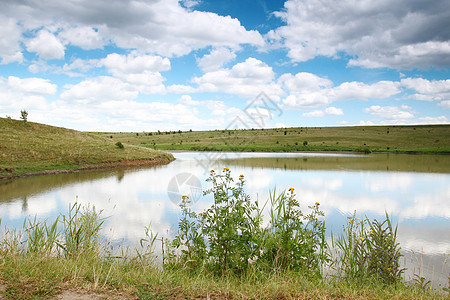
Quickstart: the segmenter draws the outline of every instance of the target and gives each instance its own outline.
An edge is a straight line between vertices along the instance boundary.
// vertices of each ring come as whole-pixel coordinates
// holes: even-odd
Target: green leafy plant
[[[399,243],[396,241],[397,231],[397,227],[393,228],[387,212],[386,217],[382,223],[377,220],[371,221],[367,218],[363,220],[352,216],[344,229],[344,233],[335,241],[335,245],[339,251],[336,263],[340,274],[347,280],[354,280],[358,281],[370,278],[378,280],[386,284],[398,283],[404,270],[399,268],[399,259],[401,256]]]
[[[204,195],[213,194],[214,202],[212,206],[204,212],[197,214],[189,209],[189,197],[183,196],[181,207],[183,212],[179,225],[179,234],[174,241],[174,245],[177,249],[182,246],[181,260],[192,268],[199,265],[204,265],[217,274],[223,274],[228,272],[237,273],[244,272],[260,247],[260,232],[261,216],[257,202],[252,202],[249,196],[244,193],[244,175],[240,175],[237,183],[233,186],[233,180],[229,168],[224,168],[223,172],[219,175],[212,169],[207,180],[212,183],[212,188],[205,191]]]
[[[278,271],[289,269],[297,271],[301,271],[306,274],[311,274],[320,275],[322,265],[329,260],[328,246],[325,240],[325,221],[318,219],[325,214],[319,209],[320,203],[316,202],[313,206],[309,206],[311,212],[306,215],[301,211],[299,202],[295,198],[294,188],[290,188],[287,193],[283,193],[277,196],[274,190],[270,197],[270,220],[269,225],[264,231],[264,243],[262,249],[262,261],[267,263],[267,265],[270,269]]]
[[[293,188],[276,196],[275,190],[270,197],[270,221],[267,227],[263,228],[261,210],[257,201],[252,201],[244,191],[245,179],[242,173],[235,183],[228,168],[224,168],[219,174],[212,170],[207,181],[212,183],[212,187],[204,192],[205,195],[212,194],[215,202],[206,210],[197,214],[190,209],[190,200],[188,196],[183,196],[181,204],[182,214],[179,224],[178,234],[171,245],[179,251],[178,262],[192,270],[205,267],[220,275],[226,273],[243,274],[250,268],[255,268],[269,272],[277,272],[288,269],[320,275],[323,264],[329,260],[328,246],[325,240],[325,221],[318,219],[324,214],[319,208],[319,203],[309,207],[312,211],[304,216],[296,199]]]
[[[124,145],[119,141],[115,143],[115,146],[120,149],[124,149]]]
[[[28,113],[29,112],[25,110],[21,110],[21,116],[20,118],[26,123],[27,123]]]

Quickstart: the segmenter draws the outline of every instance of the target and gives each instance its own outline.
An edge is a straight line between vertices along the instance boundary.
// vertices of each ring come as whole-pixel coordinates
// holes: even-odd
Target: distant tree
[[[25,110],[21,110],[21,117],[20,117],[25,123],[27,122],[28,112]]]

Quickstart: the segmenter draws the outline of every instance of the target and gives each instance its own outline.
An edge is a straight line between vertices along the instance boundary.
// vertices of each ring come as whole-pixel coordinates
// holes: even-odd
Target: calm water
[[[233,177],[237,178],[241,173],[245,175],[247,192],[252,198],[264,202],[268,197],[269,191],[275,189],[279,191],[294,187],[297,197],[304,208],[318,201],[325,213],[327,229],[335,234],[340,233],[347,218],[356,211],[357,216],[382,219],[387,211],[398,226],[398,238],[405,255],[403,263],[409,268],[406,279],[415,273],[433,280],[435,285],[446,284],[450,268],[446,260],[450,253],[450,156],[428,155],[395,155],[391,154],[359,155],[290,153],[203,153],[183,152],[174,154],[177,160],[168,165],[142,169],[95,171],[25,178],[0,183],[0,213],[2,224],[11,227],[21,227],[26,216],[36,216],[40,219],[52,221],[61,213],[67,212],[70,203],[90,204],[103,211],[102,216],[108,216],[103,232],[106,239],[133,245],[144,236],[144,227],[151,223],[151,228],[161,236],[170,237],[175,233],[180,210],[178,204],[182,194],[189,194],[195,202],[191,208],[199,212],[211,205],[212,197],[202,197],[201,189],[210,188],[206,180],[210,169],[221,170],[226,166],[231,169]]]

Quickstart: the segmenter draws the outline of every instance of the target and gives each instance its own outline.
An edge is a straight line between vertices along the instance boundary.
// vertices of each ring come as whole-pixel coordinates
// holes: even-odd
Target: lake
[[[98,210],[103,210],[102,216],[109,216],[102,231],[104,238],[114,244],[136,245],[145,233],[144,228],[150,224],[152,231],[164,237],[173,237],[177,230],[177,221],[182,211],[178,206],[182,194],[189,194],[193,202],[192,209],[198,212],[206,209],[212,202],[212,196],[202,196],[202,191],[211,186],[205,180],[212,168],[218,172],[227,166],[236,180],[241,173],[245,175],[247,193],[262,204],[266,201],[271,190],[282,191],[294,186],[297,199],[304,209],[318,201],[325,214],[327,233],[339,234],[348,217],[356,213],[357,217],[383,220],[386,211],[398,227],[398,237],[404,256],[402,264],[408,268],[404,278],[409,281],[414,273],[433,281],[434,287],[447,284],[450,267],[447,262],[450,252],[450,155],[438,155],[373,154],[369,155],[306,153],[234,153],[212,152],[175,152],[176,160],[168,165],[142,169],[120,169],[85,171],[76,173],[30,177],[0,182],[0,214],[3,226],[22,228],[24,218],[37,216],[38,219],[52,221],[61,213],[67,212],[70,204],[75,202],[93,205]]]

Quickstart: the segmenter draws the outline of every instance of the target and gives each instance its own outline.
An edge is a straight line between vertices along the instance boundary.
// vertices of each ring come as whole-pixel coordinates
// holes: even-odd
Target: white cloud
[[[386,81],[381,81],[370,85],[362,82],[345,82],[330,91],[330,96],[335,100],[363,99],[377,98],[380,99],[387,98],[394,95],[400,93],[399,84],[398,82]]]
[[[39,119],[37,114],[33,113],[38,110],[49,110],[49,106],[46,99],[46,96],[53,95],[56,91],[56,86],[47,80],[39,78],[26,78],[22,79],[12,76],[7,79],[0,76],[0,113],[19,118],[20,114],[20,110],[25,109],[29,112],[29,121],[45,121]]]
[[[23,61],[23,56],[21,50],[20,44],[21,38],[21,31],[20,27],[16,24],[15,20],[10,18],[4,17],[0,15],[0,24],[3,24],[0,27],[0,57],[1,59],[0,64],[7,64],[13,62],[19,62],[19,63]]]
[[[429,80],[421,78],[406,78],[401,80],[401,84],[406,88],[415,91],[416,93],[409,96],[409,98],[417,100],[430,101],[439,101],[438,105],[448,108],[449,107],[448,103],[450,100],[450,79],[444,80]]]
[[[182,95],[180,99],[178,101],[183,104],[188,105],[199,105],[200,103],[200,101],[196,101],[191,99],[193,98],[189,95]]]
[[[415,116],[409,111],[412,109],[406,106],[399,107],[393,106],[387,106],[383,107],[378,105],[374,105],[367,108],[365,108],[364,111],[372,115],[380,117],[384,119],[395,121],[403,121],[409,119],[411,119]]]
[[[307,93],[319,91],[325,88],[333,87],[333,83],[330,79],[323,78],[311,73],[301,72],[294,75],[288,73],[283,75],[279,77],[279,82],[284,85],[284,87],[292,93]]]
[[[335,101],[357,99],[363,100],[376,98],[383,99],[397,94],[401,92],[398,82],[386,81],[382,81],[372,84],[368,84],[361,82],[345,82],[336,87],[333,87],[333,82],[328,79],[309,73],[302,72],[295,75],[289,74],[283,74],[278,81],[285,89],[289,94],[284,100],[285,107],[291,109],[302,109],[326,106]],[[318,112],[315,112],[311,115],[317,116]]]
[[[231,50],[222,46],[221,48],[213,49],[210,53],[205,55],[201,58],[197,59],[198,66],[205,72],[215,71],[222,67],[226,63],[236,58],[236,54]]]
[[[62,100],[73,102],[77,102],[86,104],[91,103],[99,103],[107,101],[122,100],[130,100],[135,99],[138,95],[138,91],[131,85],[113,77],[106,76],[94,77],[96,78],[87,79],[75,85],[67,85],[63,88],[67,89],[60,95]]]
[[[450,109],[450,100],[444,100],[446,101],[441,101],[438,105],[448,109]]]
[[[440,116],[436,117],[426,117],[418,118],[418,124],[448,124],[449,122],[447,117],[445,116]]]
[[[165,79],[160,72],[170,70],[171,67],[169,58],[163,58],[159,56],[147,55],[140,54],[136,52],[133,52],[127,55],[120,55],[116,53],[110,54],[105,58],[97,61],[95,66],[99,67],[104,66],[110,74],[119,79],[130,84],[142,93],[149,94],[161,94],[165,93],[165,87],[163,83]],[[83,64],[83,62],[78,63],[77,65],[90,67],[94,62]]]
[[[228,108],[223,101],[211,100],[205,100],[201,101],[193,100],[191,96],[189,95],[182,95],[178,100],[180,103],[185,105],[192,106],[197,106],[204,107],[211,111],[211,115],[216,116],[225,116],[227,113]]]
[[[99,65],[104,66],[108,69],[108,71],[114,75],[123,74],[134,74],[141,73],[145,71],[149,71],[156,72],[167,71],[171,69],[170,60],[167,58],[163,58],[159,56],[147,55],[141,55],[135,52],[127,55],[120,55],[116,53],[110,54],[104,59],[100,60]]]
[[[48,60],[51,59],[63,59],[65,52],[65,48],[62,44],[53,34],[46,30],[40,30],[36,37],[26,41],[27,49],[30,52],[36,52],[40,57]]]
[[[329,115],[342,115],[344,114],[342,109],[333,107],[327,107],[329,108],[325,109],[325,113]]]
[[[65,44],[69,44],[80,47],[83,49],[88,50],[101,48],[107,43],[97,30],[95,30],[91,27],[85,26],[79,26],[81,27],[69,28],[66,29],[57,35],[63,40]]]
[[[46,79],[36,78],[26,78],[22,79],[14,76],[9,76],[7,82],[8,86],[15,90],[31,94],[42,95],[54,95],[57,89],[57,85],[50,83],[50,81]]]
[[[285,10],[274,14],[286,22],[286,25],[269,32],[266,38],[275,45],[281,45],[287,48],[289,57],[295,61],[306,61],[318,56],[337,57],[341,51],[354,56],[348,63],[353,66],[361,66],[370,68],[385,67],[407,69],[435,66],[450,66],[449,21],[450,17],[447,0],[435,0],[432,4],[405,0],[393,1],[379,1],[375,2],[368,0],[359,1],[345,0],[337,2],[333,0],[318,1],[312,0],[288,0],[285,4]]]
[[[199,0],[184,0],[180,1],[185,7],[190,8],[191,8],[197,5],[202,1]]]
[[[344,114],[342,109],[334,107],[329,107],[324,110],[315,110],[307,113],[303,113],[302,116],[307,117],[322,117],[326,115],[342,115]]]
[[[192,82],[198,85],[195,92],[223,92],[238,95],[242,97],[255,97],[263,91],[273,100],[277,100],[283,92],[278,84],[274,83],[275,74],[272,68],[265,63],[257,59],[250,57],[245,60],[244,62],[238,63],[230,69],[225,68],[215,71],[206,73],[202,76],[193,78]]]
[[[23,30],[35,30],[42,29],[39,36],[28,43],[27,48],[38,53],[44,59],[62,58],[63,46],[50,32],[60,32],[60,37],[67,43],[87,49],[101,48],[107,43],[111,43],[121,48],[130,49],[137,49],[146,53],[154,53],[166,56],[178,56],[187,54],[194,50],[209,47],[228,47],[232,49],[238,49],[242,43],[258,46],[264,46],[264,39],[256,30],[246,30],[237,19],[229,16],[221,16],[215,13],[190,10],[199,1],[183,1],[184,7],[177,0],[133,1],[85,0],[75,1],[71,0],[67,1],[50,0],[45,2],[34,2],[22,3],[11,1],[2,4],[2,14],[10,17],[14,22],[22,24]]]
[[[303,113],[302,116],[305,117],[323,117],[325,114],[325,112],[321,110],[315,110],[307,113]]]

